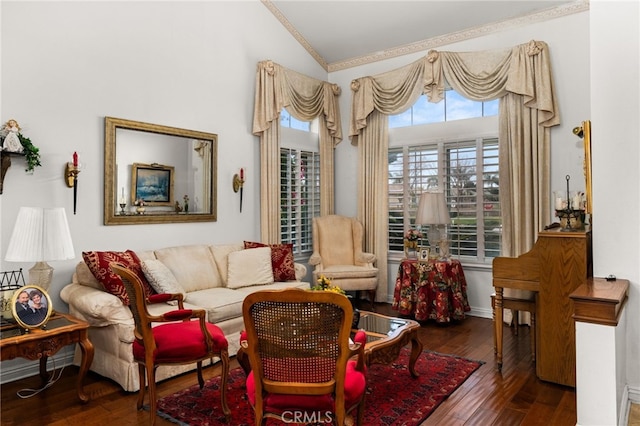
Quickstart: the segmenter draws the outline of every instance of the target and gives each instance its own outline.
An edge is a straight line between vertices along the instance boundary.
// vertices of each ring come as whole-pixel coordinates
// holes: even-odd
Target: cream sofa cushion
[[[145,260],[141,262],[141,267],[143,272],[149,283],[157,293],[168,293],[175,294],[177,293],[184,294],[184,290],[170,270],[160,261],[156,259],[152,260]]]
[[[191,304],[199,306],[207,312],[207,320],[215,324],[233,318],[238,317],[238,314],[242,312],[242,304],[246,294],[227,288],[213,288],[187,293],[185,301]]]
[[[223,284],[223,286],[227,286],[228,270],[228,257],[230,253],[242,250],[243,248],[243,244],[229,244],[227,245],[217,245],[209,246],[212,252]]]
[[[271,259],[271,248],[267,247],[255,248],[230,253],[228,257],[228,269],[227,288],[234,289],[247,286],[274,283],[274,278]]]
[[[186,245],[181,246],[166,248],[155,251],[156,258],[162,262],[172,273],[185,292],[190,292],[209,288],[222,287],[222,282],[211,251],[207,245]]]
[[[90,287],[100,290],[104,290],[103,286],[95,277],[85,262],[83,260],[77,264],[75,273],[73,277],[73,282],[77,282],[79,284]]]

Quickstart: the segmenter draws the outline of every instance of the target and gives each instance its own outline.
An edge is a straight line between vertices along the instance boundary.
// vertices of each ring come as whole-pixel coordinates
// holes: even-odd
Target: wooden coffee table
[[[415,377],[419,376],[415,369],[415,364],[423,349],[423,345],[418,338],[419,323],[413,320],[386,316],[373,312],[365,311],[361,311],[357,329],[352,331],[363,330],[368,338],[364,348],[365,356],[365,362],[367,366],[375,363],[390,364],[398,358],[401,349],[410,342],[412,346],[410,358],[408,366],[411,375]]]
[[[53,356],[57,351],[68,344],[79,343],[82,353],[82,357],[77,384],[78,398],[84,403],[89,402],[89,397],[83,390],[83,380],[94,357],[94,348],[88,337],[89,324],[68,314],[54,312],[44,327],[24,332],[17,323],[0,327],[0,349],[2,361],[20,357],[32,360],[40,360],[40,376],[45,382],[48,378],[46,366],[48,357]]]

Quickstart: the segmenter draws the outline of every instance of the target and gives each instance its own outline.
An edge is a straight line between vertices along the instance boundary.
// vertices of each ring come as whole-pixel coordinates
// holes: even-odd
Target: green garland
[[[37,166],[41,166],[39,148],[32,144],[31,140],[20,133],[18,133],[18,137],[24,149],[24,152],[27,164],[26,172],[32,172]]]

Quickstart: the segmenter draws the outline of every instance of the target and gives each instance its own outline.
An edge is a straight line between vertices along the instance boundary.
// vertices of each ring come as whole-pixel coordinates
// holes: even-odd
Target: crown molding
[[[423,51],[454,43],[511,29],[533,24],[589,10],[589,0],[577,0],[571,3],[546,9],[533,13],[481,26],[471,28],[419,41],[370,54],[328,64],[313,48],[308,42],[275,6],[270,0],[260,0],[294,37],[326,71],[330,73],[379,61]]]
[[[329,72],[329,66],[322,56],[317,53],[309,43],[298,31],[286,18],[274,4],[269,0],[261,0],[261,1],[281,23],[294,37],[311,55],[323,68],[325,71]]]

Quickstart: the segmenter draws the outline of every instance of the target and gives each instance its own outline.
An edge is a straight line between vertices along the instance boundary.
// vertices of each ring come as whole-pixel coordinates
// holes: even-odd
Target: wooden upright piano
[[[541,231],[533,248],[528,252],[516,258],[500,257],[493,259],[493,284],[496,294],[494,311],[498,369],[502,366],[503,311],[502,306],[503,289],[508,288],[533,291],[537,293],[536,304],[536,374],[542,380],[575,387],[575,324],[573,318],[573,302],[569,296],[574,290],[592,276],[591,231],[579,231],[563,232],[560,227],[552,230]]]

